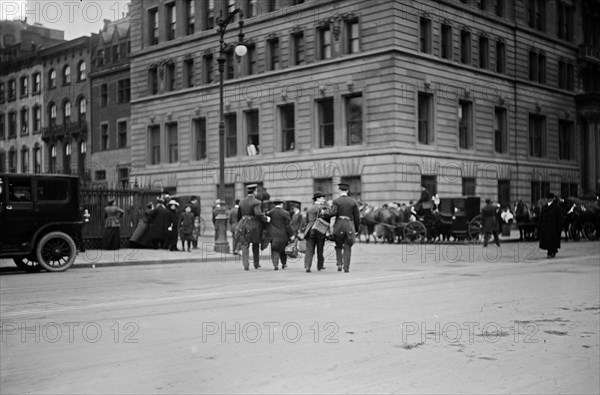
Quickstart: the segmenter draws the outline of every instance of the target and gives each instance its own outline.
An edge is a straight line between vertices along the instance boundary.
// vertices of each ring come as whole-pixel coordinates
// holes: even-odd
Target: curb
[[[197,263],[224,262],[236,262],[236,259],[231,259],[238,256],[231,254],[231,257],[228,256],[224,257],[212,257],[208,258],[206,257],[197,259],[191,258],[184,258],[160,260],[156,259],[152,260],[137,260],[127,261],[95,262],[75,263],[67,270],[77,269],[106,267],[127,266],[135,266],[159,264],[161,265],[166,264]],[[0,267],[0,273],[11,272],[18,272],[27,273],[13,264],[12,266],[8,266]],[[45,272],[43,269],[41,272]]]

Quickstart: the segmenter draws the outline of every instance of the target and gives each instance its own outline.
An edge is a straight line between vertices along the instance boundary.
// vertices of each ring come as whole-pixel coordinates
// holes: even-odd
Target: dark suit
[[[271,244],[271,257],[274,267],[277,268],[279,264],[279,260],[281,260],[283,269],[285,268],[287,263],[287,257],[285,253],[285,248],[294,232],[291,226],[291,218],[288,212],[279,207],[275,207],[266,214],[272,219],[266,226],[269,241]]]
[[[500,245],[498,235],[499,225],[496,217],[497,207],[496,205],[490,203],[485,206],[481,211],[482,231],[484,234],[484,241],[483,246],[487,247],[491,235],[493,235],[494,241],[499,248]]]
[[[261,202],[252,194],[250,194],[240,201],[238,213],[238,227],[237,231],[242,245],[242,262],[245,269],[249,269],[249,245],[252,244],[254,267],[259,269],[260,251],[260,247],[263,229],[263,222],[266,222],[266,217],[261,211]]]
[[[299,233],[302,228],[304,220],[300,211],[299,211],[291,216],[291,225],[295,235]]]
[[[356,232],[360,225],[360,213],[356,200],[346,195],[343,195],[334,201],[331,213],[331,217],[337,217],[333,229],[333,238],[336,244],[336,254],[338,270],[343,266],[345,272],[349,271],[351,256],[351,252],[352,246],[355,242]]]
[[[320,235],[315,233],[311,229],[317,219],[318,218],[322,217],[327,220],[329,219],[327,206],[315,203],[307,209],[307,219],[305,239],[306,239],[305,266],[305,270],[310,270],[316,246],[317,254],[317,269],[321,271],[324,267],[324,251],[325,235]]]

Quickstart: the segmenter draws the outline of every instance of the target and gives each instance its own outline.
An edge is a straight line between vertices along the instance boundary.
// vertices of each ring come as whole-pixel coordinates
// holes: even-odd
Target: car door
[[[29,244],[37,227],[34,207],[32,181],[31,177],[7,174],[3,177],[2,208],[0,212],[0,248],[2,252],[19,251],[26,250],[30,248]]]

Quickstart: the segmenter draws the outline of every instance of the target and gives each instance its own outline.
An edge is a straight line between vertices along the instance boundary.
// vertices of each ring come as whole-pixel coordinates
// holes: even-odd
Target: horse
[[[518,229],[519,229],[520,241],[522,241],[528,237],[531,233],[531,230],[529,226],[531,215],[529,209],[525,203],[520,199],[515,205],[515,219]]]
[[[583,232],[582,217],[583,210],[582,206],[574,201],[570,197],[560,202],[563,214],[563,230],[565,234],[565,241],[571,239],[574,241],[579,241]]]
[[[366,237],[366,242],[369,243],[372,234],[375,242],[379,241],[384,242],[394,243],[397,236],[396,228],[400,218],[399,210],[393,207],[391,208],[386,205],[379,207],[374,207],[367,204],[363,204],[359,208],[361,215],[361,228],[358,234],[364,234]]]

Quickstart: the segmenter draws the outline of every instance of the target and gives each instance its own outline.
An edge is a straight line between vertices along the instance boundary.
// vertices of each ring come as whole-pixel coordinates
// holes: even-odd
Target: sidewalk
[[[70,270],[76,268],[89,268],[103,266],[143,265],[150,264],[180,263],[197,262],[220,262],[229,261],[234,262],[240,259],[238,256],[231,253],[227,254],[214,252],[214,238],[211,234],[210,236],[201,236],[198,241],[198,248],[190,252],[184,251],[171,251],[159,249],[122,248],[118,250],[87,250],[83,252],[79,252],[74,264]],[[11,259],[0,259],[0,272],[19,270]],[[177,247],[181,249],[181,242],[179,242]],[[231,238],[228,239],[231,247]]]
[[[186,263],[225,262],[240,263],[241,257],[232,253],[231,245],[232,241],[230,233],[228,236],[228,241],[230,245],[230,254],[214,252],[214,239],[212,235],[199,237],[198,248],[190,252],[184,251],[172,251],[157,249],[124,248],[117,250],[88,250],[78,253],[75,263],[69,270],[77,268],[87,268],[100,267],[161,264],[172,263]],[[0,272],[20,271],[11,259],[0,259]],[[510,237],[500,237],[501,243],[519,242],[519,230],[512,230]],[[269,260],[270,256],[269,249],[261,251],[261,261],[264,259]],[[381,244],[370,243],[376,248]],[[181,248],[181,243],[178,243],[178,248]],[[457,244],[464,244],[464,242],[457,242]]]

